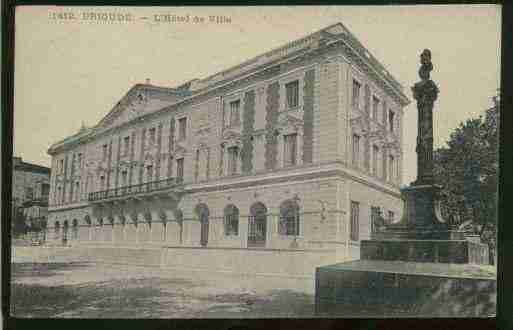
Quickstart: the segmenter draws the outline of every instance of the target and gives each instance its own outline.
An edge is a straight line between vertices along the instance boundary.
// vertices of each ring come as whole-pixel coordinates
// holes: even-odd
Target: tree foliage
[[[436,182],[442,186],[442,205],[444,217],[449,220],[452,226],[461,226],[465,224],[481,236],[482,241],[488,243],[492,249],[495,245],[497,206],[498,169],[498,130],[499,110],[497,104],[493,107],[488,109],[484,115],[477,118],[470,119],[458,126],[451,134],[446,147],[439,148],[434,152],[435,164],[434,174]]]

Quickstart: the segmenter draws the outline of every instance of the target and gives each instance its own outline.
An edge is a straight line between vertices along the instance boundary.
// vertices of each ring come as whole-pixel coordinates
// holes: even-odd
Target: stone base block
[[[489,264],[489,250],[487,245],[466,240],[363,240],[361,243],[361,259],[375,260],[396,261],[423,262],[463,264],[467,263],[480,264],[484,265]]]
[[[403,239],[418,240],[422,239],[427,240],[463,240],[467,238],[467,233],[463,231],[444,229],[445,226],[413,227],[395,225],[390,225],[385,230],[372,233],[372,239],[382,240],[397,239]]]
[[[316,312],[317,316],[362,317],[487,317],[494,316],[496,312],[496,270],[493,266],[431,263],[421,263],[394,261],[360,260],[320,267],[316,271],[316,286],[315,290]]]

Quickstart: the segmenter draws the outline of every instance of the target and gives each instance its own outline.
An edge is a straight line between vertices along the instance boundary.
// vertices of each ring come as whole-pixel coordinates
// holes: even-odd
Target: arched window
[[[287,200],[281,204],[280,208],[280,212],[279,231],[280,235],[287,235],[298,236],[300,232],[300,227],[299,229],[300,221],[299,206],[295,200]]]
[[[89,215],[86,215],[84,218],[85,223],[89,226],[91,226],[91,220]]]
[[[103,219],[104,218],[98,218],[98,224],[101,228],[102,227],[104,222]]]
[[[265,245],[266,238],[267,214],[267,209],[265,205],[259,202],[257,202],[251,206],[250,211],[250,215],[248,223],[248,246],[260,246]]]
[[[239,211],[237,207],[232,204],[230,204],[225,207],[224,212],[224,219],[225,235],[229,236],[230,235],[238,235],[239,215]]]
[[[73,219],[72,224],[72,231],[73,237],[71,238],[75,239],[78,239],[78,223],[77,219]]]
[[[59,221],[56,221],[54,224],[54,229],[56,234],[59,234],[60,230],[60,225]]]
[[[114,217],[111,215],[107,217],[107,218],[109,222],[113,227],[114,223]]]
[[[167,224],[167,218],[166,214],[162,209],[160,212],[159,210],[158,217],[161,222],[162,222],[163,226],[166,226]]]
[[[63,239],[65,240],[69,239],[68,238],[69,225],[68,220],[65,220],[63,224]]]
[[[152,217],[150,212],[145,212],[144,214],[144,218],[147,224],[151,227]]]

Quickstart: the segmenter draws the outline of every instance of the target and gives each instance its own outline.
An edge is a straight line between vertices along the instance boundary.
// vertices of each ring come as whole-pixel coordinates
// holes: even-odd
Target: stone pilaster
[[[155,176],[154,181],[158,181],[160,177],[161,159],[162,138],[162,130],[163,126],[162,123],[158,123],[157,134],[157,143],[156,162]]]
[[[145,139],[146,135],[146,128],[143,128],[141,134],[141,141],[139,159],[138,166],[139,170],[138,177],[138,183],[140,184],[143,182],[144,160]]]
[[[254,127],[255,115],[255,91],[245,92],[244,103],[242,137],[242,148],[241,152],[242,168],[242,173],[246,174],[251,172],[253,169],[253,137],[252,135]]]
[[[119,164],[121,152],[121,149],[122,139],[120,135],[118,138],[117,155],[116,154],[115,170],[115,183],[114,187],[117,188],[119,184],[119,172],[120,174],[119,168]]]
[[[303,146],[302,144],[303,152],[303,163],[311,163],[313,160],[313,129],[314,115],[313,111],[314,105],[314,94],[315,74],[315,70],[313,69],[305,72],[304,85],[304,91],[303,95],[304,99],[303,104],[303,120],[304,124],[303,131]]]
[[[275,82],[267,86],[267,94],[266,117],[266,134],[265,157],[265,166],[267,170],[275,169],[277,165],[277,136],[275,132],[278,118],[279,104],[279,82]]]
[[[134,158],[135,144],[136,135],[135,132],[132,132],[131,137],[130,146],[129,165],[129,176],[128,181],[129,179],[128,185],[132,185],[133,179],[133,173],[135,168],[133,162]]]

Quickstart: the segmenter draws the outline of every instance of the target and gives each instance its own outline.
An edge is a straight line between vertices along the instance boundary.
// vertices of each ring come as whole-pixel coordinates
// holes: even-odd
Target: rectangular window
[[[228,149],[228,175],[233,175],[237,174],[238,170],[238,147],[231,147],[229,148]]]
[[[176,160],[177,164],[176,174],[176,178],[177,182],[181,182],[183,181],[184,173],[184,158],[181,158]]]
[[[59,168],[58,172],[61,174],[63,173],[64,169],[64,161],[62,158],[59,162]]]
[[[360,136],[357,134],[353,134],[353,166],[358,167],[360,160]]]
[[[50,189],[50,185],[48,184],[43,183],[41,189],[41,194],[43,198],[48,197]]]
[[[394,120],[395,114],[391,109],[388,114],[389,128],[390,132],[394,132]]]
[[[77,159],[78,159],[77,161],[79,171],[82,167],[82,153],[79,153]]]
[[[74,173],[76,170],[76,154],[73,154],[71,160],[71,173]]]
[[[179,127],[179,140],[184,140],[186,137],[186,133],[187,119],[185,116],[184,118],[180,118],[178,121]]]
[[[31,187],[26,187],[25,196],[26,200],[32,200],[34,196],[34,189]]]
[[[377,228],[379,224],[380,216],[381,210],[380,212],[380,207],[372,206],[371,207],[371,232],[376,232]]]
[[[146,182],[152,182],[153,178],[153,167],[152,165],[148,165],[146,168]]]
[[[285,84],[286,93],[287,109],[291,109],[295,108],[299,106],[299,82],[300,81],[296,80]]]
[[[79,187],[79,182],[76,182],[75,187],[75,201],[79,201],[80,191],[79,193],[80,185]]]
[[[354,201],[351,201],[350,218],[350,239],[354,241],[358,241],[359,239],[359,203]]]
[[[393,155],[389,155],[389,169],[388,173],[389,177],[389,181],[393,181],[395,178],[395,170],[394,172],[395,166],[395,160]]]
[[[378,120],[378,115],[379,103],[379,99],[377,97],[373,96],[372,116],[372,117],[374,120]]]
[[[394,219],[395,215],[393,211],[388,211],[388,218],[387,220],[389,224],[393,223],[394,221]]]
[[[359,105],[360,93],[361,85],[358,81],[354,80],[353,79],[352,94],[352,103],[353,107],[359,109]]]
[[[378,176],[378,163],[379,151],[379,147],[375,145],[373,145],[372,166],[372,171],[373,175]]]
[[[231,126],[235,126],[240,124],[240,100],[237,100],[230,102],[230,110],[229,125]]]
[[[105,145],[102,145],[102,159],[105,160],[107,159],[107,144],[103,144]]]
[[[121,182],[122,180],[122,186],[126,186],[127,184],[127,171],[122,171],[121,175],[122,179]]]
[[[386,130],[387,120],[387,104],[384,100],[382,103],[382,123]]]
[[[149,129],[149,133],[148,146],[150,147],[155,145],[156,130],[154,127]]]
[[[124,137],[123,151],[123,155],[126,156],[129,154],[130,146],[130,136],[125,136],[127,137]]]
[[[105,188],[105,178],[106,177],[102,176],[100,178],[100,189],[102,192]]]
[[[288,135],[284,135],[284,166],[289,166],[296,165],[297,142],[297,134],[292,134]]]

